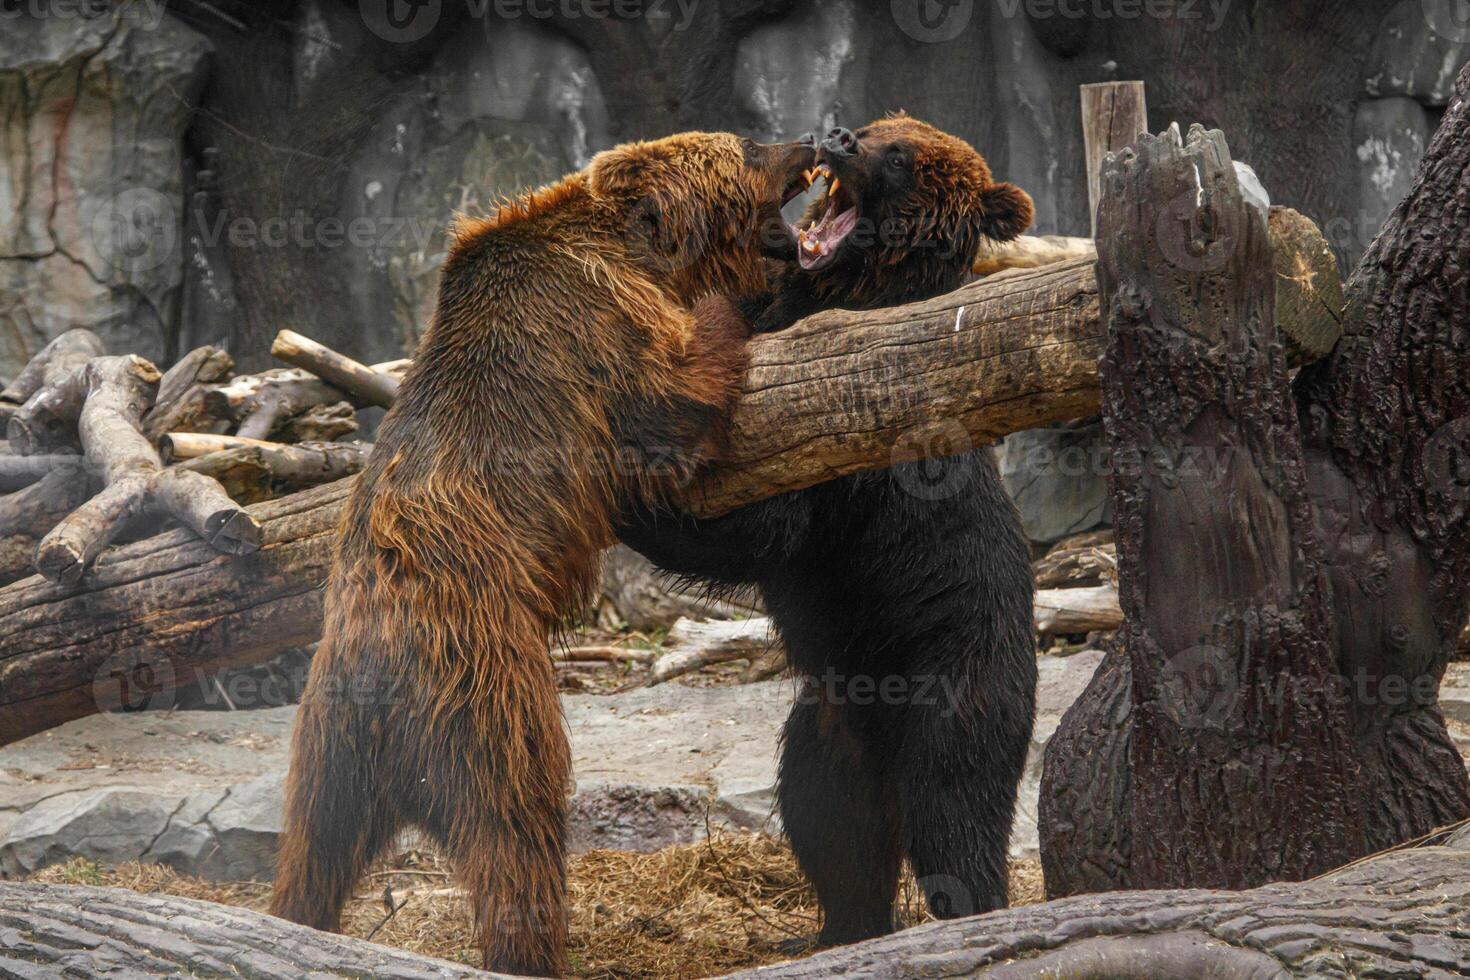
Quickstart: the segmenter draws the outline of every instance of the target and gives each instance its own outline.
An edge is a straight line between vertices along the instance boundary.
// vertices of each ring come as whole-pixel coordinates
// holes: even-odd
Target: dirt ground
[[[708,841],[645,854],[599,850],[571,858],[571,958],[577,975],[589,978],[703,978],[785,959],[777,944],[816,933],[818,908],[784,841],[765,835],[716,831]],[[479,964],[467,904],[444,864],[432,853],[412,850],[383,865],[367,877],[344,918],[345,931],[354,936],[462,963]],[[184,896],[263,910],[269,903],[269,886],[257,883],[217,883],[186,877],[160,866],[132,863],[110,868],[79,859],[38,872],[31,881],[103,885]],[[1044,900],[1039,862],[1027,861],[1011,864],[1011,903],[1030,904]],[[900,894],[904,920],[912,925],[926,918],[912,880],[906,880]]]

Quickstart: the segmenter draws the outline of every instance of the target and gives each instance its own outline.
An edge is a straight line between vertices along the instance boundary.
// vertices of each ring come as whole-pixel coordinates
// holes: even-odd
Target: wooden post
[[[1145,90],[1143,81],[1124,81],[1081,85],[1081,105],[1085,158],[1087,170],[1089,211],[1092,237],[1097,237],[1097,214],[1101,184],[1101,165],[1106,154],[1120,149],[1135,142],[1139,135],[1148,131]]]

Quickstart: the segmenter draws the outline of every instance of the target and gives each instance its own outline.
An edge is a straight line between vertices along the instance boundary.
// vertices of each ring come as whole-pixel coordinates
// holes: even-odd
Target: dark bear
[[[907,857],[933,914],[942,918],[985,912],[1007,905],[1007,851],[1016,797],[1032,730],[1036,679],[1032,576],[1027,541],[987,446],[962,455],[855,475],[751,505],[722,518],[701,521],[661,508],[639,508],[626,515],[618,536],[660,567],[717,591],[756,586],[781,634],[801,684],[782,738],[777,805],[796,857],[817,891],[825,915],[818,943],[844,944],[888,933],[902,861]],[[822,142],[817,159],[828,193],[809,210],[800,231],[799,261],[780,270],[754,326],[761,331],[781,330],[802,316],[829,308],[868,309],[927,299],[964,283],[983,239],[1011,240],[1031,224],[1032,201],[1013,185],[995,182],[983,157],[961,140],[901,114],[857,130],[834,129]]]
[[[815,154],[807,145],[761,146],[727,134],[687,134],[603,152],[584,171],[505,205],[489,219],[460,223],[441,276],[437,311],[344,512],[327,596],[324,637],[314,659],[294,736],[273,913],[321,929],[337,929],[343,904],[366,866],[405,824],[419,827],[444,848],[472,898],[486,967],[509,973],[560,974],[566,971],[564,836],[570,755],[547,642],[557,621],[583,605],[616,514],[632,502],[648,504],[689,477],[698,461],[716,448],[743,375],[749,324],[722,294],[749,292],[763,283],[762,255],[795,248],[779,210],[798,190]]]

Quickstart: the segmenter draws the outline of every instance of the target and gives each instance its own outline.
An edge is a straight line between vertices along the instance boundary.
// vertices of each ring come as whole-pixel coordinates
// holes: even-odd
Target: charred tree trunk
[[[1065,718],[1047,750],[1039,813],[1043,858],[1050,894],[1183,885],[1235,887],[1308,876],[1470,814],[1470,785],[1437,706],[1438,683],[1467,613],[1470,561],[1464,474],[1470,471],[1470,194],[1470,120],[1462,98],[1451,107],[1409,198],[1400,206],[1349,284],[1345,335],[1332,354],[1288,385],[1269,298],[1270,253],[1258,218],[1241,202],[1220,134],[1191,133],[1187,147],[1166,136],[1110,159],[1099,231],[1099,278],[1110,342],[1101,369],[1113,464],[1121,604],[1126,618],[1119,644]]]
[[[1437,703],[1439,684],[1470,608],[1470,270],[1470,76],[1470,67],[1458,76],[1457,94],[1427,152],[1415,185],[1369,248],[1346,287],[1348,301],[1343,337],[1329,358],[1303,370],[1295,384],[1306,449],[1306,468],[1334,604],[1330,630],[1345,690],[1357,760],[1363,767],[1364,819],[1372,848],[1386,846],[1470,813],[1470,793],[1464,763],[1447,735]]]

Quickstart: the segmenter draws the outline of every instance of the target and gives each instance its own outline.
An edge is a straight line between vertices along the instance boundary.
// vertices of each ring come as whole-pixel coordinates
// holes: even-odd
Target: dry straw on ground
[[[777,944],[816,932],[817,905],[784,842],[771,836],[717,831],[709,840],[646,854],[598,850],[571,858],[572,954],[576,974],[592,978],[697,978],[785,959]],[[373,941],[465,963],[478,962],[468,906],[444,864],[432,854],[411,850],[366,878],[344,919],[344,931]],[[38,872],[31,880],[117,886],[144,892],[160,892],[256,909],[267,907],[270,886],[251,883],[213,883],[183,876],[160,866],[127,864],[112,869],[78,860]],[[1033,861],[1012,864],[1012,903],[1027,904],[1042,900],[1039,866]],[[902,905],[907,922],[922,919],[922,905],[909,879],[903,887]]]

